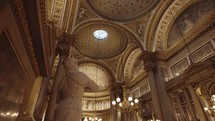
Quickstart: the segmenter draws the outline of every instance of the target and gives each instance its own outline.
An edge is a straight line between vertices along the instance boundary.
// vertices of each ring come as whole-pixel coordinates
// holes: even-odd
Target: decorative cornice
[[[49,46],[49,39],[48,28],[47,24],[46,9],[46,4],[45,0],[40,0],[40,5],[41,19],[42,29],[41,27],[42,31],[43,43],[44,43],[43,48],[46,49],[44,48]]]
[[[35,48],[34,49],[32,39],[28,23],[26,16],[25,10],[24,8],[23,1],[21,0],[11,0],[11,3],[13,7],[18,24],[17,25],[19,26],[20,30],[20,34],[22,34],[23,39],[26,49],[27,52],[31,62],[31,64],[33,68],[34,72],[36,76],[40,75],[40,72],[38,62],[36,57]]]

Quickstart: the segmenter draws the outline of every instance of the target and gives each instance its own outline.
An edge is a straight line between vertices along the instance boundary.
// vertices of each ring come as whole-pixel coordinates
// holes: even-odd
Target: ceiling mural
[[[124,50],[127,45],[127,39],[123,31],[113,26],[111,26],[104,24],[90,24],[92,25],[88,25],[80,29],[76,34],[75,46],[80,52],[86,56],[93,58],[97,58],[101,59],[114,57],[115,56],[119,54]],[[99,30],[101,31],[96,31]]]
[[[160,0],[121,0],[85,0],[92,10],[97,14],[106,19],[119,22],[126,22],[135,20],[140,18],[144,16],[153,10],[160,1]]]
[[[97,83],[101,89],[101,90],[105,90],[109,88],[111,79],[110,76],[110,74],[102,67],[98,65],[91,63],[83,63],[85,64],[80,64],[79,67],[79,71],[84,73],[91,79]]]
[[[176,19],[174,24],[173,24],[169,34],[167,44],[167,48],[169,48],[179,41],[180,40],[181,40],[184,35],[188,34],[188,32],[192,30],[196,25],[201,24],[206,17],[212,12],[214,12],[215,8],[215,1],[213,0],[205,0],[194,4],[188,8],[177,17],[179,18]]]

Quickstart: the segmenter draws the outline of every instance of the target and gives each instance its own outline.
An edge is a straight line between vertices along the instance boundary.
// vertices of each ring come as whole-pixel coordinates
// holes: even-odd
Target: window
[[[107,38],[108,37],[108,33],[104,30],[97,30],[93,32],[93,34],[96,39],[103,40]]]

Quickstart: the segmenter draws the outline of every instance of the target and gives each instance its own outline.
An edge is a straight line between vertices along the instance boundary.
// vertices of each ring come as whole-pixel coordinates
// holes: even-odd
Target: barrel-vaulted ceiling
[[[57,28],[56,33],[59,38],[64,32],[75,36],[75,40],[73,50],[73,54],[81,60],[86,59],[89,67],[85,64],[85,68],[92,68],[90,62],[95,64],[95,60],[101,62],[99,66],[105,69],[109,74],[106,76],[114,76],[114,82],[122,79],[123,74],[125,81],[132,83],[139,74],[144,73],[141,60],[139,58],[143,50],[154,51],[158,51],[159,56],[164,59],[168,59],[170,57],[185,45],[184,41],[188,42],[192,42],[197,35],[205,31],[215,18],[215,0],[48,0],[47,3],[48,19],[54,23]],[[105,30],[109,35],[102,41],[95,38],[92,33],[98,30]]]

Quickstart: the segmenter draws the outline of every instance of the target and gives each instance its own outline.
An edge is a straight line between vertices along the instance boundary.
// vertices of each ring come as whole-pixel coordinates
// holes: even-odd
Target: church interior
[[[0,121],[54,121],[54,114],[57,104],[56,102],[58,86],[65,74],[63,63],[66,58],[74,58],[78,59],[79,71],[84,73],[102,89],[98,92],[94,92],[86,87],[82,98],[82,116],[81,121],[215,121],[215,0],[0,0],[0,116]]]

